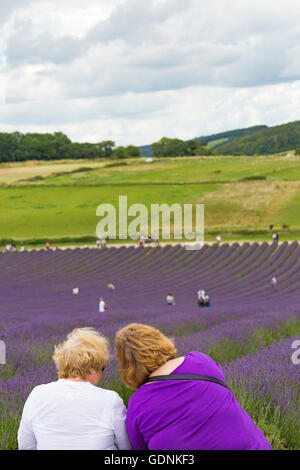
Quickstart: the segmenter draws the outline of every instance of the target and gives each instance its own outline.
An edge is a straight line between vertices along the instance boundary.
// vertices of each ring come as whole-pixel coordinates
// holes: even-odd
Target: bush
[[[31,181],[31,182],[44,180],[44,177],[43,177],[39,175],[36,176],[32,177],[31,177],[25,180],[21,180],[24,181]]]
[[[239,181],[250,181],[261,180],[265,180],[268,178],[264,175],[254,175],[252,176],[248,176],[240,179]]]
[[[107,165],[106,164],[104,168],[109,168],[113,167],[126,166],[128,165],[127,162],[115,162],[111,163]]]

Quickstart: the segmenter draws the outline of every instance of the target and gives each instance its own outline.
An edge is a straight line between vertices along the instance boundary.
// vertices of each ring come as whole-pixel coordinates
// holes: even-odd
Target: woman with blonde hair
[[[127,430],[133,449],[166,450],[242,450],[271,449],[270,445],[259,428],[254,423],[225,383],[221,366],[208,356],[197,351],[193,351],[181,357],[176,357],[176,350],[173,341],[151,326],[133,323],[118,331],[116,337],[116,349],[120,367],[119,372],[125,385],[136,390],[129,400],[126,422]]]
[[[19,450],[102,450],[131,449],[125,425],[126,410],[123,401],[116,392],[97,387],[109,357],[108,340],[101,334],[92,328],[80,328],[72,331],[64,342],[56,347],[53,357],[58,373],[58,380],[50,383],[37,386],[31,392],[25,404],[18,433]]]

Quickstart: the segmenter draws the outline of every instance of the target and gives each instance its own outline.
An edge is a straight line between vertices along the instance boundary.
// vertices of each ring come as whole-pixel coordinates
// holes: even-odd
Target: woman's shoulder
[[[221,365],[210,356],[205,353],[198,351],[190,351],[192,352],[188,353],[188,356],[192,358],[196,361],[200,361],[204,364],[205,363],[212,366],[219,368],[221,368]]]
[[[193,350],[184,355],[186,356],[185,357],[200,359],[204,360],[212,360],[212,358],[206,354],[202,352],[195,350]]]
[[[71,391],[75,387],[79,386],[82,392],[84,391],[88,394],[92,394],[98,396],[104,397],[111,398],[111,400],[116,400],[120,397],[118,393],[112,390],[106,389],[101,387],[95,386],[88,382],[70,382],[63,379],[58,379],[58,380],[44,384],[36,385],[32,390],[30,395],[36,396],[40,394],[51,392],[61,392],[62,389],[66,389],[66,391]]]
[[[106,406],[108,406],[118,410],[123,408],[125,406],[122,397],[115,391],[96,386],[91,386],[89,391],[93,394],[93,398],[97,401],[98,400],[102,403],[100,404],[106,403]]]
[[[210,375],[220,379],[220,380],[224,380],[223,373],[221,366],[212,358],[206,354],[198,351],[192,351],[184,355],[185,359],[184,362],[177,368],[175,373],[180,374],[191,374]]]
[[[48,395],[51,396],[53,389],[58,381],[54,382],[48,382],[50,383],[36,385],[30,392],[28,396],[27,401],[28,403],[32,403],[39,399],[42,396]]]
[[[212,362],[216,364],[216,363],[213,358],[206,354],[202,352],[195,350],[194,350],[184,355],[187,357],[193,359],[200,360],[204,362],[206,362],[206,361],[210,363]]]
[[[56,381],[50,382],[42,384],[37,385],[32,389],[31,394],[34,395],[38,394],[41,392],[46,391],[52,389],[57,386],[58,382],[58,380]]]
[[[108,389],[107,389],[100,387],[95,387],[95,392],[102,395],[103,396],[105,396],[113,401],[123,401],[119,394],[115,391]]]

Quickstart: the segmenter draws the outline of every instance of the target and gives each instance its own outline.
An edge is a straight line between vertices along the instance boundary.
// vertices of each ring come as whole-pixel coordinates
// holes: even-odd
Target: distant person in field
[[[144,246],[144,237],[142,236],[140,236],[139,242],[139,246],[142,247]]]
[[[222,367],[209,356],[198,351],[192,351],[179,358],[173,341],[158,330],[150,326],[134,323],[126,326],[117,332],[115,341],[117,357],[120,365],[119,372],[123,383],[136,391],[130,397],[127,411],[126,426],[133,450],[271,450],[271,446],[260,429],[255,424],[225,383]]]
[[[107,286],[110,291],[114,291],[116,289],[114,285],[115,284],[109,283]]]
[[[20,450],[130,450],[131,446],[125,426],[126,410],[123,401],[116,392],[97,386],[109,358],[108,341],[105,337],[92,328],[80,328],[72,331],[63,343],[55,347],[53,358],[57,369],[58,380],[49,383],[36,386],[29,395],[25,404],[18,432],[18,444]]]
[[[107,306],[105,302],[102,297],[99,300],[99,312],[101,313],[105,312],[106,309],[107,311]]]
[[[198,304],[200,307],[204,307],[205,301],[205,290],[201,289],[199,289],[197,293]]]
[[[74,287],[72,291],[73,295],[78,295],[79,293],[79,289],[77,286],[75,289]]]
[[[169,292],[166,298],[167,304],[170,305],[175,305],[175,301],[174,296],[170,293]]]
[[[210,307],[211,305],[210,297],[207,295],[205,296],[204,305],[206,307]]]
[[[97,240],[96,243],[97,248],[99,249],[101,246],[101,241],[99,240]]]
[[[271,285],[272,287],[276,287],[277,283],[277,280],[275,276],[271,279]]]
[[[50,244],[48,241],[45,246],[47,251],[51,250],[50,249]]]
[[[105,248],[106,246],[106,240],[104,237],[102,240],[102,246],[100,247]]]
[[[21,253],[22,252],[25,251],[25,248],[23,243],[21,243],[20,248]]]
[[[216,238],[218,244],[220,244],[222,240],[220,235],[219,234]]]

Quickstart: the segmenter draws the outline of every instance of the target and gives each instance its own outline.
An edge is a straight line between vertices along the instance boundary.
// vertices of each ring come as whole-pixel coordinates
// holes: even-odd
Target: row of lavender
[[[177,351],[182,354],[192,349],[198,349],[208,353],[225,365],[228,380],[232,380],[240,400],[246,400],[246,409],[249,403],[264,403],[253,387],[247,392],[251,374],[256,373],[262,382],[256,385],[266,399],[266,423],[273,421],[272,435],[278,435],[277,444],[292,448],[299,445],[293,431],[295,419],[299,414],[299,401],[295,389],[299,388],[299,370],[290,363],[290,338],[284,344],[284,354],[281,343],[272,363],[277,368],[287,373],[275,386],[262,366],[269,350],[261,349],[261,366],[253,368],[247,356],[281,338],[300,333],[299,303],[300,291],[299,263],[300,246],[296,243],[279,246],[266,244],[207,246],[196,252],[185,251],[182,247],[128,248],[97,250],[71,250],[47,252],[0,253],[0,338],[7,344],[7,364],[0,369],[0,414],[0,448],[14,448],[16,444],[16,431],[21,410],[26,397],[34,385],[56,379],[51,359],[53,348],[73,327],[94,326],[112,340],[117,329],[132,321],[147,323],[157,327],[176,338]],[[128,393],[119,381],[116,362],[113,358],[106,372],[105,385],[119,390],[126,400]],[[212,300],[212,307],[204,310],[198,307],[196,294],[199,287],[207,290]],[[98,298],[104,297],[109,307],[105,314],[98,314]],[[176,306],[166,306],[165,298],[169,291],[175,296]],[[288,415],[281,399],[284,387],[285,399],[290,403]],[[279,280],[275,289],[271,287],[270,280],[274,275]],[[107,288],[108,282],[113,282],[117,289],[111,293]],[[72,296],[73,287],[79,287],[79,296]],[[259,411],[257,417],[265,416],[257,404]]]

